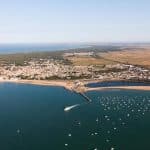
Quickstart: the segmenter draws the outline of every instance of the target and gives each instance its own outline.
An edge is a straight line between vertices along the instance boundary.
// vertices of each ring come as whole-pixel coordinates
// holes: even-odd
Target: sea
[[[37,44],[38,43],[34,44],[30,44],[32,43],[28,44],[27,43],[25,44],[20,44],[16,43],[18,44],[0,44],[0,54],[4,54],[19,53],[37,52],[48,51],[56,51],[65,50],[77,48],[81,48],[88,47],[87,44],[73,43],[59,43],[53,44],[55,43],[51,44],[53,43],[50,44],[46,43],[39,44],[41,43]]]
[[[115,90],[94,91],[85,93],[88,97],[92,99],[92,103],[87,103],[85,99],[78,94],[67,90],[61,87],[22,84],[8,83],[0,83],[0,150],[149,150],[150,148],[150,91],[122,90]],[[63,110],[68,107],[68,112]]]

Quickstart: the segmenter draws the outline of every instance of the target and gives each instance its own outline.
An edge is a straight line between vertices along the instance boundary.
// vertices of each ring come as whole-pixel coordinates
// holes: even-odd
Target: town
[[[24,61],[24,65],[16,65],[15,63],[7,64],[1,64],[0,69],[0,80],[19,80],[23,79],[30,80],[55,80],[59,79],[64,80],[81,80],[79,79],[88,80],[134,80],[149,81],[150,79],[150,70],[146,68],[141,67],[130,64],[116,63],[118,64],[108,64],[103,67],[98,67],[94,65],[75,65],[65,64],[61,61],[63,60],[49,59],[33,59],[29,61]]]

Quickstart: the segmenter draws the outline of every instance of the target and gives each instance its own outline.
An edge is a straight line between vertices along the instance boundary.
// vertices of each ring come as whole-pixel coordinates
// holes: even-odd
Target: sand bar
[[[109,87],[103,87],[89,88],[88,87],[84,90],[89,91],[96,91],[101,90],[114,89],[121,89],[134,90],[139,90],[150,91],[150,86],[113,86]]]

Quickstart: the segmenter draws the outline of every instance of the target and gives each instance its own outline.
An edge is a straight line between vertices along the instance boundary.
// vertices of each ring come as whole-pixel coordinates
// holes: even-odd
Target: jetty
[[[71,90],[76,93],[83,97],[87,102],[92,102],[92,98],[91,100],[84,92],[87,91],[84,89],[86,89],[83,83],[79,81],[76,81],[76,83],[75,81],[71,87]]]
[[[72,87],[72,92],[76,93],[83,97],[87,102],[92,102],[92,99],[87,96],[84,92],[80,90],[80,91],[76,89],[73,89]]]
[[[87,101],[90,102],[92,102],[92,98],[91,100],[88,96],[81,92],[78,93]]]

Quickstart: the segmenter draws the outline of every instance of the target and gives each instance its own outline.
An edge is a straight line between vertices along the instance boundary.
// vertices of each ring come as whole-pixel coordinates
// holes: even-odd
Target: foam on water
[[[65,112],[69,111],[78,106],[80,106],[80,104],[74,104],[76,105],[69,106],[64,108],[64,111],[67,111]]]

